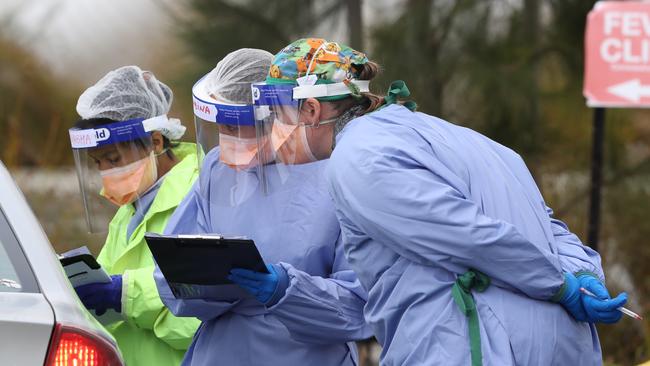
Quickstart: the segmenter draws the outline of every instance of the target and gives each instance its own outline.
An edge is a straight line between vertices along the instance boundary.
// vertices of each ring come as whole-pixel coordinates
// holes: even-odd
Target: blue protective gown
[[[457,276],[472,268],[487,274],[493,283],[484,293],[473,292],[479,314],[483,365],[601,365],[601,352],[595,326],[574,320],[560,305],[547,301],[563,284],[562,272],[591,271],[604,280],[599,254],[587,247],[560,221],[554,219],[522,159],[511,150],[473,131],[421,113],[414,113],[401,106],[393,105],[351,121],[341,133],[326,173],[342,229],[345,255],[369,294],[364,316],[383,346],[382,365],[471,365],[467,318],[461,313],[452,297],[451,289]]]
[[[158,268],[154,274],[161,298],[175,315],[197,317],[203,321],[183,361],[185,365],[357,365],[357,353],[354,341],[370,337],[371,333],[363,318],[366,293],[345,260],[341,242],[340,230],[332,201],[328,193],[324,176],[326,161],[290,167],[289,181],[279,187],[277,170],[271,169],[267,171],[271,194],[265,196],[261,192],[255,170],[234,176],[219,170],[230,169],[218,161],[218,149],[214,149],[207,156],[200,175],[200,181],[176,210],[166,229],[167,234],[212,233],[244,235],[254,240],[266,263],[279,263],[288,273],[290,284],[284,296],[274,305],[268,308],[252,297],[232,302],[197,299],[175,300]],[[218,201],[245,202],[233,208],[208,203],[205,198]],[[219,182],[215,179],[209,180],[211,175],[220,177]],[[201,189],[210,191],[199,194]],[[235,179],[238,184],[232,189]]]

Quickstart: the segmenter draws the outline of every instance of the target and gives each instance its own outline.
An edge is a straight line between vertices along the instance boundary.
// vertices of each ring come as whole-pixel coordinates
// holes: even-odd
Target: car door
[[[5,365],[42,365],[45,361],[51,336],[55,322],[54,313],[50,305],[39,289],[34,275],[16,238],[7,221],[4,212],[0,209],[0,353],[1,363]]]

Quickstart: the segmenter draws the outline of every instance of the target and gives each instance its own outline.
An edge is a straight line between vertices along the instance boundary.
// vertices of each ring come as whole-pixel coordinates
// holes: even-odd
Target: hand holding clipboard
[[[268,273],[266,266],[255,244],[252,240],[239,237],[229,238],[218,235],[163,235],[152,233],[146,233],[145,239],[160,269],[175,297],[180,298],[202,298],[220,300],[234,300],[251,296],[247,292],[229,280],[228,276],[232,268],[243,268],[258,272]]]

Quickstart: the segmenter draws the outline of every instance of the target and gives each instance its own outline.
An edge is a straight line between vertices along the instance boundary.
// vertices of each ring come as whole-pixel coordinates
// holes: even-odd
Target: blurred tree
[[[458,71],[459,60],[463,57],[463,44],[458,41],[469,33],[475,32],[476,25],[489,9],[489,1],[469,0],[448,1],[436,0],[407,0],[398,12],[399,16],[390,23],[377,25],[372,29],[371,36],[373,43],[373,48],[370,55],[384,67],[384,73],[378,81],[386,86],[393,80],[404,79],[407,83],[414,99],[418,102],[419,109],[432,114],[441,116],[445,114],[446,88]]]
[[[75,105],[75,87],[51,75],[50,71],[31,53],[5,36],[8,33],[0,33],[0,136],[4,136],[0,144],[0,158],[7,166],[28,165],[42,165],[69,163],[71,159],[67,129],[70,122],[75,119],[74,110],[68,106]]]
[[[465,43],[467,57],[461,66],[463,77],[468,78],[467,89],[463,90],[470,98],[470,102],[474,107],[465,113],[461,118],[477,128],[487,135],[523,155],[532,171],[536,173],[545,144],[540,143],[546,133],[543,128],[547,125],[540,123],[540,105],[538,80],[541,58],[539,51],[540,36],[539,32],[538,5],[537,1],[526,0],[522,8],[514,9],[506,21],[507,31],[495,34],[493,19],[487,15],[478,27],[479,31],[469,33]]]
[[[347,19],[349,39],[349,46],[355,49],[360,50],[364,50],[364,32],[362,12],[362,0],[347,0]]]
[[[583,36],[586,15],[593,5],[593,1],[559,0],[543,3],[538,0],[524,0],[517,2],[470,0],[451,1],[433,0],[409,0],[404,3],[397,19],[387,24],[376,25],[372,31],[373,51],[369,54],[384,66],[385,72],[380,81],[385,84],[394,79],[405,79],[421,110],[471,127],[512,148],[524,157],[536,177],[539,170],[556,170],[566,168],[588,167],[589,127],[589,109],[585,107],[581,92]],[[573,155],[568,159],[562,148],[568,144],[587,149],[585,155]]]
[[[189,0],[186,7],[189,15],[180,17],[176,11],[175,16],[180,25],[180,34],[197,59],[199,72],[188,76],[194,80],[213,67],[227,53],[242,47],[248,47],[266,49],[273,53],[281,49],[295,39],[302,37],[314,36],[314,31],[323,23],[335,21],[337,16],[345,9],[345,0],[324,0],[317,3],[313,0],[286,0],[282,1],[246,0],[239,1],[217,0]],[[351,3],[350,7],[359,10],[357,6]],[[360,7],[360,0],[355,1]]]

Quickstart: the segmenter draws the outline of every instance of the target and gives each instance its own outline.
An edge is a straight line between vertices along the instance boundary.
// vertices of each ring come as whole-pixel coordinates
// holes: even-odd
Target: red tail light
[[[123,366],[117,349],[110,343],[104,339],[77,328],[56,324],[54,332],[49,347],[47,356],[45,366]]]

